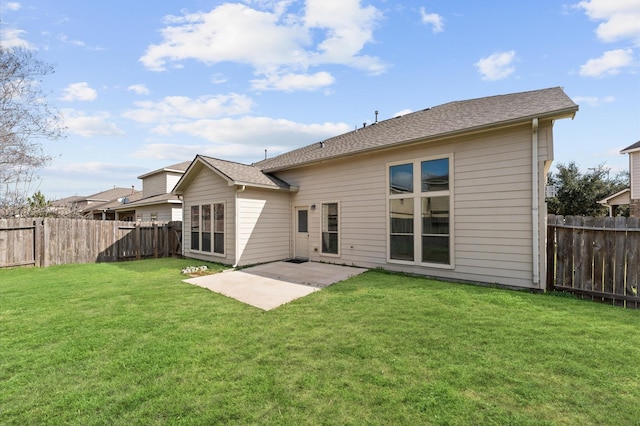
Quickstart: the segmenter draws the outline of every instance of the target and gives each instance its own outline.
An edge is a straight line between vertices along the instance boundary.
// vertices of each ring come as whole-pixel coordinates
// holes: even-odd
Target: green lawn
[[[145,424],[393,424],[502,425],[507,424],[640,425],[640,312],[573,299],[457,284],[372,271],[267,312],[182,282],[181,267],[202,263],[174,258],[123,263],[60,266],[43,269],[0,270],[0,424],[93,424],[116,425]]]

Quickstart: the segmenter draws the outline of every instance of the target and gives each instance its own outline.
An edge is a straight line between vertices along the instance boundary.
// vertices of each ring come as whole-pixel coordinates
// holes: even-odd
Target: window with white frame
[[[452,265],[452,255],[453,251],[451,233],[452,201],[452,186],[450,180],[451,156],[446,157],[422,159],[388,166],[388,176],[389,236],[388,257],[390,261],[410,262],[410,263],[448,266]]]
[[[219,254],[224,254],[224,231],[225,227],[224,208],[224,203],[215,203],[211,204],[207,204],[191,206],[191,250]]]
[[[322,203],[322,253],[327,254],[339,254],[339,207],[338,203]]]

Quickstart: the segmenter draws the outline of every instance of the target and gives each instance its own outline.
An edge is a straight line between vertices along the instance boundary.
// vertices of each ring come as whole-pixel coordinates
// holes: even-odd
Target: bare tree
[[[43,152],[41,140],[55,140],[64,136],[65,130],[61,116],[58,111],[48,105],[41,84],[41,78],[54,72],[53,67],[35,58],[32,52],[23,48],[8,49],[0,45],[0,217],[19,215],[22,208],[28,207],[27,194],[30,193],[35,171],[48,163],[51,159]]]

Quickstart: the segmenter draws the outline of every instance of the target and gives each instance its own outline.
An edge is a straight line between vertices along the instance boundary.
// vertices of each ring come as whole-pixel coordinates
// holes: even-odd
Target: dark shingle
[[[519,121],[529,120],[533,118],[555,117],[575,113],[579,108],[564,92],[560,87],[453,102],[390,119],[316,143],[255,163],[256,168],[267,172],[281,170],[309,163],[420,140],[425,140],[488,128]]]
[[[249,165],[203,156],[197,156],[204,162],[226,176],[229,181],[239,185],[246,185],[263,187],[275,189],[288,189],[289,185],[277,178],[268,174],[262,172],[259,168]]]

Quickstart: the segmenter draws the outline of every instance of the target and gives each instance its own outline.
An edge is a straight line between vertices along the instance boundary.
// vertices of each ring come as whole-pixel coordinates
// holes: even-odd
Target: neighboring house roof
[[[71,196],[56,200],[52,201],[51,205],[57,207],[68,207],[70,203],[71,204],[77,202],[88,199],[84,196],[79,196],[75,195],[77,196]]]
[[[144,174],[139,176],[138,175],[138,179],[143,179],[152,175],[164,172],[184,173],[187,169],[191,162],[190,160],[183,162],[164,167]]]
[[[293,189],[285,182],[271,175],[264,173],[258,168],[251,165],[247,165],[235,162],[197,155],[189,167],[176,185],[173,191],[175,193],[180,193],[185,184],[190,178],[190,173],[198,163],[208,168],[223,178],[231,185],[242,185],[261,188],[281,190],[289,190]]]
[[[606,205],[616,206],[621,205],[626,205],[630,204],[630,188],[626,188],[618,192],[603,199],[598,201],[599,204]]]
[[[555,118],[572,117],[579,108],[564,92],[560,87],[553,88],[453,102],[383,121],[316,143],[255,163],[256,167],[265,172],[272,172],[328,159],[430,139],[436,139],[529,121],[535,118]]]
[[[129,188],[129,193],[115,199],[110,200],[105,202],[92,204],[88,205],[84,210],[85,212],[96,211],[104,211],[117,208],[116,207],[125,205],[127,206],[131,203],[138,200],[142,197],[142,191],[137,191],[132,194]],[[124,198],[128,201],[123,205]]]
[[[96,201],[108,202],[119,198],[128,196],[141,191],[136,191],[132,188],[120,188],[114,187],[114,188],[91,195],[84,198],[84,200],[98,202]]]
[[[160,194],[136,200],[129,200],[129,202],[112,207],[113,210],[129,210],[138,207],[153,205],[164,204],[181,204],[182,202],[176,195],[168,194]]]
[[[637,151],[640,151],[640,141],[639,141],[634,144],[626,148],[619,152],[622,154],[625,154]]]

